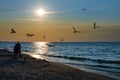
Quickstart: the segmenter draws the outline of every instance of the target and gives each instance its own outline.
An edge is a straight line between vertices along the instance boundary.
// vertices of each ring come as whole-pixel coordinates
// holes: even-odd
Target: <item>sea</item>
[[[57,62],[74,67],[88,72],[92,72],[95,73],[100,74],[114,78],[118,80],[120,80],[120,42],[20,42],[21,46],[21,48],[22,52],[31,56],[37,59],[45,59],[49,61]],[[0,49],[6,49],[10,51],[13,51],[14,46],[16,42],[0,42]]]

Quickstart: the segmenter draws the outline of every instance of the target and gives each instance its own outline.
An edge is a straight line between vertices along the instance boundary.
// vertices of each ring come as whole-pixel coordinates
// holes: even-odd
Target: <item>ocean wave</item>
[[[82,57],[77,57],[67,56],[55,55],[43,55],[46,56],[51,57],[62,58],[71,60],[84,61],[88,60],[89,61],[93,61],[99,63],[105,63],[108,64],[106,63],[113,64],[120,64],[120,61],[118,60],[106,60],[98,59],[94,59]]]
[[[120,67],[112,66],[103,65],[95,64],[97,65],[91,64],[82,64],[78,63],[80,64],[76,63],[65,63],[67,64],[74,65],[83,66],[90,67],[94,67],[107,68],[116,69],[120,70]]]
[[[32,52],[29,50],[21,50],[24,52]]]
[[[89,58],[77,57],[64,56],[56,55],[46,55],[44,56],[52,57],[61,58],[73,60],[89,60]]]
[[[120,61],[118,60],[106,60],[96,59],[98,60],[92,59],[92,61],[97,61],[99,63],[108,63],[113,64],[111,63],[120,64]]]

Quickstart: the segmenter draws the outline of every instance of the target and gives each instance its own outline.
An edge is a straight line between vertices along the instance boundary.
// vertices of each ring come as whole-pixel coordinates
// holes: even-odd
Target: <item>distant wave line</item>
[[[120,61],[118,60],[113,60],[115,61],[111,60],[107,60],[95,59],[88,58],[82,57],[77,57],[67,56],[55,55],[48,55],[42,54],[42,55],[50,57],[62,58],[67,59],[74,60],[83,61],[87,60],[94,61],[100,63],[105,63],[116,64],[120,64]]]
[[[67,63],[65,64],[75,65],[79,65],[89,67],[96,67],[105,68],[109,68],[120,69],[120,67],[116,67],[104,65],[102,65],[96,64],[98,65],[94,64],[96,65],[88,64],[84,64],[72,63]]]

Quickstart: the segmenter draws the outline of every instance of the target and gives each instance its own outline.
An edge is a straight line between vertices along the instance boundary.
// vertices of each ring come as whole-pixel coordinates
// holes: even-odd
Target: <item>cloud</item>
[[[49,14],[58,14],[63,13],[65,12],[46,12]]]
[[[0,12],[31,12],[31,10],[27,10],[15,9],[0,9]]]

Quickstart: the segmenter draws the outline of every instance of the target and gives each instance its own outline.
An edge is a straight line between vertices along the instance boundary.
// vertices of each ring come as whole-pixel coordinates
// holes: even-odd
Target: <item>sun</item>
[[[38,15],[41,16],[45,15],[46,13],[44,9],[38,9],[37,12]]]

